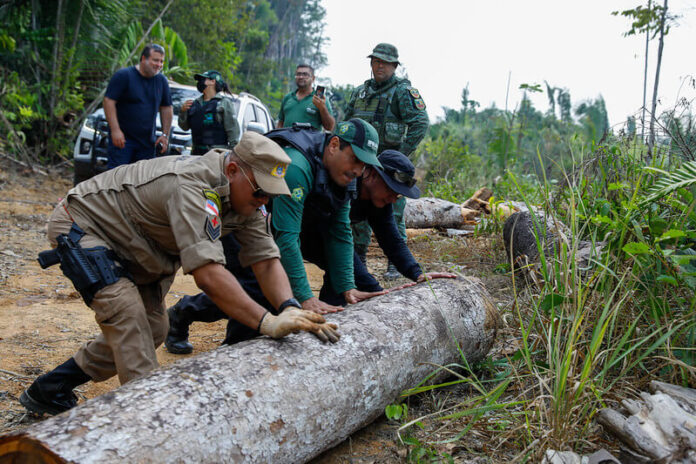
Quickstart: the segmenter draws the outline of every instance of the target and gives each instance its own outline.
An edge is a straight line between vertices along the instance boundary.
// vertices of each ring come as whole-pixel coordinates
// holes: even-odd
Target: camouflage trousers
[[[352,224],[353,240],[356,251],[366,251],[370,243],[372,231],[367,221],[362,221]],[[406,197],[401,197],[392,205],[395,222],[402,238],[406,239],[405,224],[403,215],[406,203]]]

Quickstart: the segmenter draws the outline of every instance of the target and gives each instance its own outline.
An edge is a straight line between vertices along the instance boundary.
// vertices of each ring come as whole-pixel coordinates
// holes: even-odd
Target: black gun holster
[[[71,280],[76,290],[80,293],[86,304],[90,305],[96,293],[106,286],[117,282],[120,277],[132,278],[119,261],[115,253],[111,250],[102,246],[85,249],[80,246],[79,241],[86,233],[74,222],[69,233],[59,235],[56,239],[58,246],[54,249],[40,252],[37,260],[43,269],[59,263],[64,275]]]

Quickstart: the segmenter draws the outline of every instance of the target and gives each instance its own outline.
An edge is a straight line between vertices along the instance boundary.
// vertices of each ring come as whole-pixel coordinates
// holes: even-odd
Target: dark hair
[[[231,94],[231,92],[229,86],[224,81],[219,83],[216,79],[215,88],[216,92],[224,91],[225,92],[229,94]]]
[[[350,143],[344,140],[337,136],[339,139],[339,150],[343,150],[347,147],[351,145]]]
[[[161,45],[157,44],[150,44],[145,46],[141,54],[140,59],[145,58],[149,58],[152,50],[153,51],[163,54],[161,55],[165,55],[165,50]]]
[[[310,69],[311,75],[314,76],[314,68],[310,65],[305,63],[301,63],[296,66],[296,69],[302,68],[306,68]]]

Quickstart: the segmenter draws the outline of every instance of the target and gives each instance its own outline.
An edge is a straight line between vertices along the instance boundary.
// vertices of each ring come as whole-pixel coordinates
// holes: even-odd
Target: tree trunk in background
[[[650,29],[646,27],[645,54],[644,77],[643,88],[643,92],[641,124],[641,140],[644,144],[645,140],[645,136],[644,132],[645,126],[646,99],[647,91],[647,85],[648,63],[649,45]],[[648,0],[648,11],[651,12],[651,0]]]
[[[480,280],[472,278],[438,279],[347,307],[346,311],[327,318],[340,324],[341,340],[335,344],[323,344],[310,334],[292,335],[280,341],[261,338],[190,357],[87,402],[67,412],[0,439],[0,462],[42,462],[109,463],[255,462],[262,463],[302,463],[346,439],[352,433],[373,421],[403,390],[416,385],[437,366],[461,361],[459,349],[470,365],[484,357],[493,344],[500,318]],[[33,457],[38,461],[21,461]]]
[[[660,34],[656,70],[651,109],[648,148],[648,154],[649,158],[652,157],[655,140],[655,129],[657,98],[662,55],[664,43],[664,34],[666,17],[668,5],[668,0],[664,0],[664,4],[660,21]]]

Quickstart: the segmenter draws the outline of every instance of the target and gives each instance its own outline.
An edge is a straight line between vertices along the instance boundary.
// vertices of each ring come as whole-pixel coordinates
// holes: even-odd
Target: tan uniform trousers
[[[101,328],[102,334],[81,346],[74,358],[79,367],[96,382],[106,380],[117,374],[122,384],[146,374],[158,366],[155,350],[163,342],[168,330],[168,319],[164,305],[164,299],[173,280],[172,276],[160,281],[145,285],[136,285],[130,279],[123,277],[113,284],[105,287],[97,292],[90,306],[95,313],[95,319]],[[49,239],[53,247],[57,246],[56,237],[60,234],[68,234],[73,222],[61,202],[50,217],[47,230]],[[109,247],[99,237],[86,233],[78,243],[84,248],[103,246]]]

